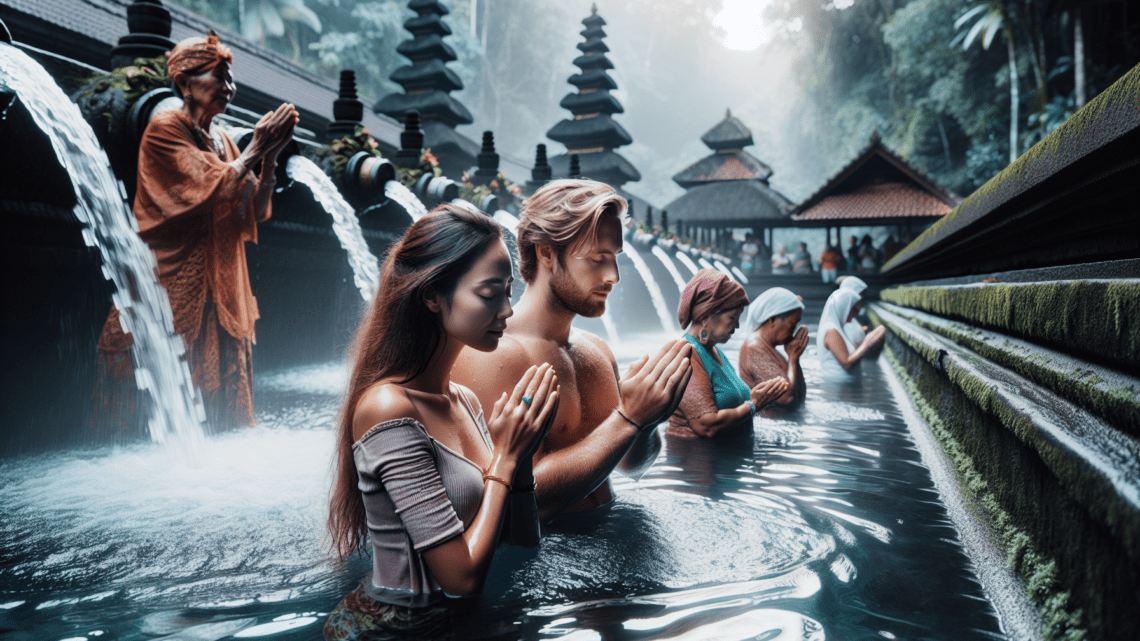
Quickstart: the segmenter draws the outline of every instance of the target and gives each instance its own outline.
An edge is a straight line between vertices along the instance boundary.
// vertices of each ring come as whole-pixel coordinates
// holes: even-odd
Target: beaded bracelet
[[[750,408],[752,416],[754,416],[758,413],[759,409],[757,405],[753,402],[751,400],[747,400],[746,403]]]

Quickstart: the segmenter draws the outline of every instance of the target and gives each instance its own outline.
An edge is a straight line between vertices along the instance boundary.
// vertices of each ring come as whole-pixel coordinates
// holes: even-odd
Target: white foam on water
[[[119,310],[122,328],[133,337],[131,352],[137,386],[155,399],[148,426],[152,440],[159,443],[169,443],[178,448],[183,457],[193,456],[203,443],[205,411],[195,391],[187,364],[180,359],[185,350],[181,337],[175,332],[169,300],[157,277],[157,264],[153,253],[137,234],[137,221],[126,205],[108,159],[93,132],[75,104],[70,101],[42,66],[13,46],[0,44],[0,84],[14,90],[38,127],[47,135],[59,160],[72,181],[78,201],[73,211],[83,228],[82,235],[87,244],[97,248],[103,261],[103,274],[116,285],[113,302]]]

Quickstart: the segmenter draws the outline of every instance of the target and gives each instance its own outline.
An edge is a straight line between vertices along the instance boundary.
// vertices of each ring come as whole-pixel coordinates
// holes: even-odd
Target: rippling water
[[[616,477],[619,499],[606,510],[548,527],[539,550],[503,549],[498,552],[481,608],[473,607],[466,630],[480,637],[590,639],[964,639],[1001,637],[994,611],[984,598],[886,384],[884,366],[871,361],[851,383],[820,383],[810,356],[806,408],[780,419],[762,418],[751,435],[716,442],[669,439],[659,461],[638,482]],[[338,565],[327,561],[321,548],[338,396],[344,384],[343,366],[337,364],[272,373],[258,377],[258,427],[211,438],[195,465],[180,463],[158,445],[82,450],[2,461],[0,477],[0,637],[19,640],[110,639],[142,640],[180,632],[176,639],[319,639],[324,616],[370,566],[366,559]],[[664,336],[626,338],[617,356],[623,364],[663,344]],[[738,342],[725,351],[735,360]]]

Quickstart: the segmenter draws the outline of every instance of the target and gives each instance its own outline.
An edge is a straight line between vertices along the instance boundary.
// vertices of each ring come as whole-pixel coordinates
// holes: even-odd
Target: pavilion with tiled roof
[[[688,191],[665,207],[670,219],[679,227],[678,234],[700,240],[716,235],[720,229],[749,228],[759,233],[772,227],[785,227],[790,225],[791,202],[767,183],[773,172],[769,166],[743,149],[754,144],[751,131],[727,110],[725,118],[702,136],[701,140],[714,152],[673,176],[673,180]]]
[[[953,210],[960,200],[956,195],[943,189],[919,170],[910,165],[884,145],[876,129],[871,135],[867,146],[849,163],[811,196],[795,208],[792,218],[798,227],[826,227],[830,238],[830,227],[839,230],[845,226],[889,226],[914,230],[919,227],[925,228]]]

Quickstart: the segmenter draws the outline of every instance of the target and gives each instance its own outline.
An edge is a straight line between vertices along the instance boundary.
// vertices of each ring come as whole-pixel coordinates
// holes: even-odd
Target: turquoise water
[[[982,593],[886,382],[886,363],[868,362],[850,383],[822,383],[808,358],[809,395],[804,409],[780,419],[760,419],[752,434],[717,442],[669,440],[656,464],[638,481],[616,476],[619,499],[605,511],[548,527],[539,550],[502,549],[498,554],[483,602],[470,607],[463,630],[475,637],[593,639],[963,639],[1003,637],[993,609]],[[336,364],[261,375],[257,382],[258,428],[212,437],[195,460],[184,461],[157,444],[78,450],[0,462],[0,640],[143,640],[178,633],[174,639],[319,639],[324,616],[370,566],[365,558],[341,565],[328,561],[321,546],[332,455],[332,431],[344,372]],[[617,357],[625,363],[663,342],[664,335],[624,340]],[[735,360],[738,342],[725,350]]]

